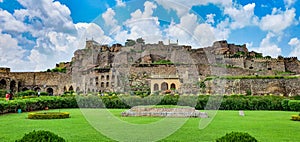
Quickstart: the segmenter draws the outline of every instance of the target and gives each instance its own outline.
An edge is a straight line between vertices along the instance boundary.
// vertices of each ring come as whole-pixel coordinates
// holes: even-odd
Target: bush
[[[286,99],[282,100],[281,104],[283,108],[283,110],[290,110],[289,105],[288,104],[290,100],[289,99]]]
[[[7,91],[5,90],[0,89],[0,98],[5,98],[6,94]]]
[[[230,132],[232,133],[228,133],[224,136],[220,138],[216,139],[216,142],[257,142],[257,140],[253,137],[247,133],[237,132]]]
[[[25,90],[27,91],[18,92],[16,95],[16,96],[21,97],[26,96],[30,96],[35,95],[33,96],[37,95],[37,92],[32,90]]]
[[[300,100],[290,100],[288,103],[288,105],[290,109],[290,110],[295,111],[300,111]]]
[[[24,135],[22,139],[14,141],[17,142],[65,142],[65,140],[61,137],[49,131],[46,131],[42,130],[36,131],[34,130],[33,132],[29,132],[29,133]]]
[[[296,121],[300,121],[300,115],[292,115],[292,116],[291,120]]]
[[[42,112],[38,113],[29,113],[28,115],[28,119],[63,119],[68,118],[70,117],[68,112]]]

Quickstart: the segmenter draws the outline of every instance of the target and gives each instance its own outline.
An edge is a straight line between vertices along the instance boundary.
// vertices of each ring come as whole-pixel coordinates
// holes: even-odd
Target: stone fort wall
[[[12,90],[14,92],[22,91],[27,90],[38,90],[51,93],[55,95],[61,94],[69,88],[71,87],[71,79],[70,75],[63,73],[42,72],[9,72],[7,73],[0,73],[1,88],[0,89],[8,90]]]
[[[235,79],[229,80],[221,79],[217,79],[205,82],[206,83],[206,87],[204,92],[207,93],[213,94],[223,92],[226,94],[246,94],[247,91],[249,91],[254,95],[262,95],[266,94],[283,95],[287,96],[294,95],[300,95],[300,88],[299,84],[300,80],[299,78],[297,79]]]

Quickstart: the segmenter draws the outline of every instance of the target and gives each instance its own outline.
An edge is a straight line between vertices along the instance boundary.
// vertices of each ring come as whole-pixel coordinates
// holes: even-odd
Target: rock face
[[[204,118],[208,118],[208,117],[207,113],[203,112],[200,112],[194,108],[189,107],[177,108],[156,108],[140,106],[134,106],[136,107],[132,107],[131,109],[121,113],[122,116],[125,117],[137,117],[141,116],[152,117],[193,117]]]

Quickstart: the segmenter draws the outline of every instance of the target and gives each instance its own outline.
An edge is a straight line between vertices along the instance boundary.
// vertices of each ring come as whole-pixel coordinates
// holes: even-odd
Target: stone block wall
[[[204,83],[206,83],[206,87],[205,92],[213,94],[221,93],[223,92],[226,94],[245,94],[250,91],[253,95],[259,95],[270,94],[279,95],[281,94],[286,96],[293,95],[300,95],[300,87],[299,85],[300,79],[233,79],[231,80],[219,79],[208,81]]]

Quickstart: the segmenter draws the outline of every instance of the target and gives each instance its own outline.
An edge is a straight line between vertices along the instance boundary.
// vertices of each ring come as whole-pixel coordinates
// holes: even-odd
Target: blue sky
[[[0,66],[9,67],[14,71],[39,71],[54,67],[56,63],[63,61],[70,61],[75,50],[83,48],[85,39],[93,39],[102,44],[124,43],[128,38],[135,39],[141,37],[148,43],[155,43],[159,40],[163,40],[166,44],[169,39],[174,43],[178,38],[179,44],[188,44],[193,46],[193,48],[199,48],[211,45],[214,41],[226,39],[229,43],[243,44],[247,44],[249,49],[274,57],[279,55],[300,57],[300,0],[270,0],[266,1],[258,0],[153,0],[149,1],[143,0],[86,0],[82,1],[66,0],[0,0],[0,53],[2,53],[0,60]]]

